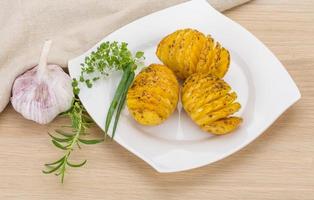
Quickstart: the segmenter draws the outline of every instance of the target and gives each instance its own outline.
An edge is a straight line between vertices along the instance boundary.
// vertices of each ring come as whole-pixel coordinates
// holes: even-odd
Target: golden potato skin
[[[243,118],[231,116],[239,110],[242,106],[237,102],[235,102],[237,96],[235,92],[231,92],[231,88],[226,82],[219,78],[211,74],[195,73],[185,80],[182,90],[182,103],[185,110],[194,122],[198,125],[205,131],[215,134],[220,135],[232,132],[234,130],[241,124]]]
[[[178,102],[179,96],[179,85],[175,75],[169,68],[163,65],[153,64],[148,67],[144,69],[136,76],[134,81],[128,92],[127,97],[127,106],[131,114],[135,120],[139,123],[143,125],[156,125],[160,124],[165,120],[173,113],[176,108]]]
[[[194,73],[198,72],[209,73],[214,75],[220,78],[224,77],[229,67],[230,61],[230,55],[228,51],[224,48],[210,36],[206,36],[202,33],[196,30],[192,29],[182,29],[174,32],[162,39],[157,48],[156,54],[159,59],[167,66],[173,70],[177,77],[181,79],[185,79]]]

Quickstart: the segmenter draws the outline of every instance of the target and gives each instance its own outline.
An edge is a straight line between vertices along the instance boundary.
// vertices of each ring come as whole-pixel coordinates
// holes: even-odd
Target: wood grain
[[[77,170],[71,170],[66,178],[66,182],[62,185],[56,177],[41,174],[43,163],[53,160],[60,155],[51,144],[47,134],[47,130],[67,122],[62,119],[58,119],[52,124],[48,126],[40,126],[24,119],[9,106],[0,116],[0,199],[75,199],[79,200],[92,199],[182,199],[239,199],[243,200],[264,199],[288,200],[292,199],[313,200],[314,196],[314,62],[314,0],[293,1],[289,0],[256,0],[250,3],[227,12],[226,15],[238,22],[249,30],[267,45],[279,58],[283,63],[296,82],[302,93],[302,99],[286,112],[260,137],[241,151],[225,159],[214,164],[190,171],[170,174],[160,174],[156,172],[141,160],[127,151],[116,143],[112,143],[84,148],[80,153],[75,155],[75,159],[88,159],[88,163],[84,168]],[[94,128],[95,135],[100,134],[99,129]]]

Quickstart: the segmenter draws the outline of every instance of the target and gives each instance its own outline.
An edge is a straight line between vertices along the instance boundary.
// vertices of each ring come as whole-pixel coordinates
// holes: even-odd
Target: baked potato
[[[212,74],[196,73],[185,80],[182,90],[182,103],[185,110],[194,122],[198,125],[205,131],[215,134],[219,135],[229,133],[236,129],[242,123],[242,118],[233,116],[231,116],[241,108],[241,105],[237,102],[235,102],[237,95],[236,93],[231,91],[231,88],[226,82]]]
[[[177,76],[181,79],[186,79],[191,75],[197,72],[209,73],[221,78],[225,75],[228,69],[230,62],[230,56],[228,51],[224,48],[217,42],[215,42],[211,36],[206,36],[202,33],[196,30],[192,29],[182,29],[174,32],[162,39],[157,48],[156,53],[157,57],[167,66],[172,69]]]
[[[127,105],[128,109],[135,120],[139,123],[143,125],[157,125],[161,123],[169,117],[173,113],[176,108],[178,102],[179,94],[179,85],[175,75],[169,68],[163,65],[153,64],[148,67],[143,69],[136,77],[132,85],[128,91],[127,98]]]

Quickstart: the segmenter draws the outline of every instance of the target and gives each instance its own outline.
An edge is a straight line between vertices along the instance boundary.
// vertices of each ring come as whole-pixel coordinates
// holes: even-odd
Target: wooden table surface
[[[182,199],[237,199],[241,200],[264,199],[288,200],[293,199],[314,200],[314,65],[314,0],[308,0],[295,1],[289,0],[256,0],[250,3],[226,12],[227,16],[244,26],[261,40],[275,53],[285,66],[296,82],[302,93],[302,99],[287,111],[260,137],[242,150],[227,158],[208,166],[185,172],[166,174],[160,174],[155,171],[144,162],[117,144],[109,142],[105,144],[83,148],[78,154],[74,155],[74,159],[88,159],[88,163],[84,168],[71,170],[67,175],[65,183],[61,184],[56,176],[42,174],[43,163],[51,161],[60,156],[60,152],[53,147],[46,131],[66,122],[62,119],[58,119],[48,126],[40,126],[24,119],[9,106],[0,116],[0,199],[41,199],[75,199],[79,200],[94,199]],[[100,134],[99,129],[93,128],[94,134]]]

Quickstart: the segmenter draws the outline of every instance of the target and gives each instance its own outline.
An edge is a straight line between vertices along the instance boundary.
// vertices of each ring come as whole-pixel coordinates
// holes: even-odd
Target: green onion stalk
[[[115,94],[111,103],[109,109],[107,113],[105,127],[105,134],[108,135],[108,131],[114,114],[115,114],[115,118],[111,138],[113,139],[115,134],[118,123],[122,109],[123,109],[125,103],[128,90],[132,83],[134,79],[135,75],[134,70],[134,66],[131,65],[133,64],[128,64],[123,71],[123,74],[120,81],[115,93]]]

